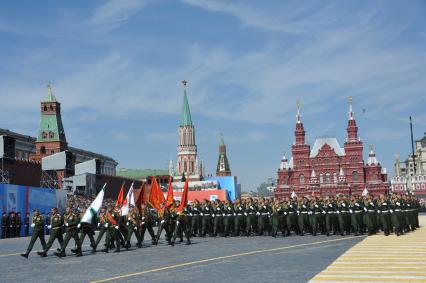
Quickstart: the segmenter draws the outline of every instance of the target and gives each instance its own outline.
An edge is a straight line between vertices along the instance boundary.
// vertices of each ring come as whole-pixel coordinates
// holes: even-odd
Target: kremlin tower
[[[219,156],[216,173],[216,176],[230,176],[232,175],[231,172],[227,156],[226,151],[226,146],[224,142],[223,132],[222,134],[221,132],[221,142],[219,148]]]

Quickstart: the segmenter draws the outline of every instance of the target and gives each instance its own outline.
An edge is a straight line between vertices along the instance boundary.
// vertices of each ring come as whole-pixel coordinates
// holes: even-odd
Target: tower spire
[[[49,81],[47,85],[47,93],[48,93],[47,97],[46,102],[56,102],[56,99],[54,95],[53,95],[51,82]]]
[[[192,122],[190,110],[188,101],[186,87],[187,89],[187,82],[188,81],[184,80],[181,82],[184,88],[183,93],[184,91],[182,108],[181,119],[181,126],[192,126]]]
[[[348,114],[349,116],[349,120],[354,120],[354,114],[352,106],[352,98],[353,100],[352,96],[349,96],[349,110]]]
[[[231,176],[231,172],[229,162],[227,157],[226,148],[224,141],[223,133],[221,133],[220,138],[219,153],[219,157],[217,167],[216,175],[219,176]]]
[[[300,101],[298,98],[296,105],[297,103],[297,110],[296,121],[299,125],[301,122],[301,116],[302,118],[300,111]]]

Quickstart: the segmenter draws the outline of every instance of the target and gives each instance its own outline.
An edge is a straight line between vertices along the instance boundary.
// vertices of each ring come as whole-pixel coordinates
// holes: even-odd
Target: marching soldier
[[[256,216],[257,211],[257,207],[254,203],[254,201],[250,198],[247,203],[245,209],[244,215],[246,215],[246,233],[247,237],[251,236],[253,232],[254,233],[257,233]]]
[[[281,205],[278,200],[275,199],[273,202],[272,207],[271,219],[272,221],[272,237],[276,238],[279,229],[281,228],[281,216],[283,212],[282,211]]]
[[[44,251],[46,244],[44,236],[44,221],[43,217],[39,214],[39,210],[35,207],[31,226],[33,229],[33,233],[28,247],[26,253],[20,255],[23,257],[28,258],[28,256],[32,249],[37,239],[38,238],[39,238]]]
[[[99,220],[97,225],[99,230],[99,233],[95,242],[95,249],[94,247],[95,251],[97,247],[103,236],[108,230],[108,226],[107,222],[106,211],[105,207],[102,207],[99,214]]]
[[[309,207],[310,219],[310,223],[312,230],[312,235],[315,236],[317,235],[319,218],[321,214],[322,209],[317,202],[317,201],[318,200],[314,199]]]
[[[234,216],[233,217],[234,211],[232,205],[227,199],[225,202],[224,209],[224,213],[225,215],[223,220],[224,224],[224,237],[231,235],[233,230]]]
[[[73,238],[77,246],[76,252],[76,256],[78,257],[82,256],[81,243],[78,236],[77,227],[78,223],[78,219],[77,215],[73,212],[71,207],[70,206],[66,208],[66,212],[64,216],[64,223],[66,227],[66,232],[64,241],[61,247],[61,251],[59,252],[55,252],[54,254],[59,257],[66,257],[65,250],[71,238]]]
[[[141,218],[140,227],[141,231],[140,232],[141,244],[144,240],[144,236],[147,229],[151,237],[153,245],[157,245],[157,241],[153,228],[154,224],[153,215],[152,215],[150,210],[147,206],[143,204],[142,207]]]
[[[12,211],[9,216],[9,238],[13,238],[16,237],[16,222],[15,213],[16,212]]]
[[[258,235],[262,235],[266,232],[268,232],[269,228],[268,230],[269,222],[270,210],[268,202],[266,202],[264,198],[262,198],[258,208],[258,210],[256,214],[258,217]]]
[[[212,234],[211,225],[212,211],[213,209],[211,204],[209,200],[206,199],[204,202],[204,205],[202,206],[202,210],[201,214],[202,218],[202,226],[201,237],[205,237],[207,234],[208,232],[211,236]]]
[[[365,221],[366,219],[365,223],[367,227],[368,231],[368,235],[370,236],[376,233],[376,208],[371,197],[372,196],[370,196],[365,199],[364,208],[365,216],[366,214]]]
[[[244,216],[246,212],[243,210],[245,210],[243,204],[242,206],[241,201],[242,200],[238,199],[235,201],[234,208],[234,236],[240,236],[243,231],[244,225]]]
[[[380,199],[378,203],[378,214],[380,214],[382,228],[385,236],[389,236],[390,233],[392,229],[391,218],[390,207],[390,203],[388,199],[386,199],[384,195],[380,195]]]
[[[43,251],[44,252],[38,252],[38,254],[42,257],[46,257],[48,251],[51,247],[56,239],[57,239],[62,248],[63,242],[62,222],[62,218],[58,211],[56,207],[51,209],[51,223],[49,227],[51,231],[48,242]]]
[[[218,200],[216,200],[212,208],[213,210],[212,214],[213,220],[213,236],[215,237],[222,232],[223,220],[224,215],[222,203]]]
[[[302,199],[299,199],[297,206],[297,221],[299,230],[299,234],[300,236],[304,236],[305,230],[305,224],[307,216],[308,208],[306,200]]]
[[[81,244],[83,244],[86,235],[88,236],[91,244],[90,245],[92,249],[92,253],[96,253],[96,242],[94,238],[95,232],[94,228],[92,224],[93,222],[94,224],[96,220],[96,216],[92,217],[92,223],[82,222],[79,220],[83,218],[85,212],[83,211],[81,214],[81,216],[78,221],[80,222],[77,226],[78,229],[80,229],[80,235],[79,239]],[[78,247],[77,249],[72,249],[71,251],[75,253],[76,252],[78,251]]]
[[[351,219],[351,223],[356,237],[360,234],[362,235],[363,234],[362,227],[362,212],[363,210],[359,202],[355,197],[356,196],[352,196],[351,200],[350,209]]]
[[[185,234],[186,240],[186,245],[190,245],[191,244],[190,237],[190,225],[188,221],[187,222],[187,217],[189,213],[188,207],[184,207],[183,211],[176,211],[176,217],[177,215],[176,223],[171,242],[171,245],[174,246],[178,233],[181,238],[180,242],[184,241],[182,239],[182,234]],[[176,207],[178,207],[180,202],[176,202]]]
[[[397,236],[403,235],[402,217],[402,213],[401,202],[398,196],[396,194],[391,197],[390,206],[391,219],[392,225],[395,229],[395,232]]]
[[[127,220],[126,224],[127,228],[127,235],[125,248],[128,250],[131,246],[131,238],[133,234],[134,233],[137,239],[137,247],[140,248],[142,247],[142,243],[141,238],[139,232],[139,224],[141,219],[138,210],[132,205],[130,205],[130,210],[128,215],[127,216]]]
[[[201,206],[198,200],[194,200],[191,212],[192,213],[191,226],[191,232],[192,236],[196,236],[194,235],[200,236],[201,234],[201,213],[202,211]]]

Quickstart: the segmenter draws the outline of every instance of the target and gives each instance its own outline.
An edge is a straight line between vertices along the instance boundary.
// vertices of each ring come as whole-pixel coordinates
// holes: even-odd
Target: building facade
[[[298,195],[315,195],[356,194],[360,195],[365,188],[372,194],[378,194],[387,192],[389,185],[386,171],[377,160],[374,150],[370,147],[368,159],[364,164],[363,153],[363,142],[358,136],[358,129],[352,108],[352,99],[350,98],[349,105],[347,133],[347,137],[342,148],[336,138],[317,138],[312,148],[306,141],[306,136],[300,110],[300,103],[297,104],[297,110],[295,132],[295,141],[291,148],[292,156],[289,161],[284,155],[278,170],[278,183],[274,195],[278,198],[289,196],[294,192]]]
[[[400,162],[399,155],[396,155],[396,158],[394,166],[395,174],[391,180],[391,187],[393,192],[402,193],[412,193],[420,199],[421,203],[426,204],[426,132],[421,139],[415,141],[415,148],[414,157],[412,153],[404,160]]]

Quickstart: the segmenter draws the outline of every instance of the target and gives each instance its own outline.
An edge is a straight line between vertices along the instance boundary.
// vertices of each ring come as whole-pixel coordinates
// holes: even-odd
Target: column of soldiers
[[[29,236],[29,221],[30,215],[28,212],[25,216],[23,220],[21,214],[22,213],[12,211],[8,214],[5,212],[2,213],[1,224],[1,237],[2,239],[6,238],[10,238],[21,237],[22,232],[23,230],[24,236]]]
[[[381,231],[387,236],[392,233],[399,236],[419,228],[418,215],[420,204],[414,196],[394,194],[390,196],[336,196],[287,198],[283,200],[249,199],[243,201],[238,199],[233,203],[229,201],[213,201],[205,200],[201,203],[197,201],[187,206],[181,211],[176,210],[180,205],[178,200],[158,214],[159,225],[156,234],[153,229],[157,217],[148,206],[144,205],[141,210],[131,206],[128,215],[122,216],[120,206],[103,207],[94,223],[82,223],[80,220],[84,213],[80,215],[74,212],[72,207],[68,207],[64,215],[60,215],[56,208],[52,209],[47,227],[51,233],[47,245],[44,239],[46,220],[36,209],[29,225],[33,227],[33,233],[27,251],[21,255],[27,258],[38,238],[44,250],[37,253],[44,258],[56,239],[61,246],[54,254],[60,257],[66,256],[65,251],[71,239],[75,241],[75,248],[70,250],[78,256],[82,256],[82,246],[85,236],[89,236],[92,252],[96,252],[98,246],[104,237],[103,253],[113,249],[119,253],[121,248],[130,249],[133,235],[136,239],[136,247],[141,249],[146,230],[150,234],[153,245],[157,245],[164,230],[167,244],[174,246],[176,241],[183,242],[185,237],[187,245],[191,244],[190,237],[218,237],[259,236],[266,235],[277,237],[279,232],[284,238],[293,234],[302,236],[309,234],[315,236],[319,234],[328,235],[372,235]],[[100,230],[95,240],[95,228]]]

